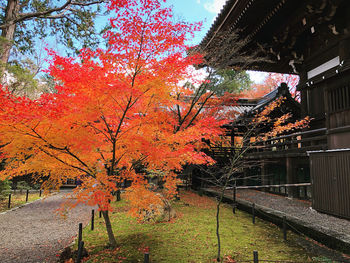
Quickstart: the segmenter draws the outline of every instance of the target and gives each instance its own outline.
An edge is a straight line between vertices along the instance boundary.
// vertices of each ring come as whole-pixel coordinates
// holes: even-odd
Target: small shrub
[[[0,181],[0,200],[3,199],[7,198],[7,197],[11,190],[11,186],[9,180],[3,180],[5,181]]]
[[[17,183],[16,190],[30,190],[31,188],[28,183],[24,181],[21,181]]]

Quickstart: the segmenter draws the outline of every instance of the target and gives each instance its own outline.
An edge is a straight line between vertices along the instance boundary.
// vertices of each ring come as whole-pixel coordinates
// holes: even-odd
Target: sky
[[[184,20],[188,22],[203,22],[203,27],[201,31],[196,33],[191,45],[198,45],[208,32],[216,17],[224,5],[227,0],[167,0],[167,5],[172,6],[175,17]],[[266,77],[268,73],[260,72],[254,72],[248,71],[251,79],[256,83],[262,83]]]
[[[209,30],[215,19],[217,15],[223,6],[226,0],[167,0],[167,5],[173,6],[173,11],[175,16],[188,22],[202,22],[203,26],[202,30],[196,34],[192,44],[199,44]]]
[[[224,5],[227,0],[166,0],[166,6],[171,6],[175,17],[177,19],[192,23],[197,22],[202,22],[203,26],[201,31],[195,33],[195,37],[188,45],[198,45],[208,32],[216,17]],[[266,77],[268,73],[258,72],[248,72],[251,78],[255,83],[262,83]],[[58,51],[60,50],[64,50],[64,47],[59,46],[56,41],[52,40],[49,44],[50,47]],[[101,16],[96,23],[102,27],[107,23],[107,18],[102,16]]]

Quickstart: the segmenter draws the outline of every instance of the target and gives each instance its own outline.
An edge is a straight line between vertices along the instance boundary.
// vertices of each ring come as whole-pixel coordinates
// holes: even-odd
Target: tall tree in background
[[[244,71],[239,71],[232,69],[215,69],[209,74],[208,81],[209,81],[208,90],[214,91],[216,96],[223,96],[226,92],[230,93],[239,94],[246,91],[250,89],[252,82],[248,74]]]
[[[36,39],[42,39],[48,36],[56,35],[56,41],[60,42],[66,47],[77,51],[77,44],[79,49],[82,47],[93,47],[98,43],[94,25],[96,16],[101,10],[102,5],[106,0],[68,0],[64,2],[53,0],[0,0],[0,28],[1,32],[0,47],[0,62],[6,64],[9,59],[11,49],[14,45],[17,50],[23,53],[29,52],[33,52]],[[124,0],[120,0],[120,4],[123,4]]]
[[[0,144],[4,145],[2,151],[7,160],[4,170],[0,172],[0,179],[10,178],[32,172],[39,180],[42,175],[46,177],[43,187],[47,188],[58,187],[69,179],[81,178],[82,184],[75,192],[76,201],[98,206],[104,218],[110,245],[115,247],[116,243],[109,216],[111,209],[112,192],[118,190],[121,182],[127,180],[133,182],[127,193],[134,215],[142,215],[143,211],[151,210],[165,198],[170,200],[176,192],[176,172],[181,170],[183,165],[188,163],[199,164],[213,163],[212,159],[204,154],[201,149],[208,146],[201,139],[215,141],[222,133],[221,126],[223,122],[204,112],[204,104],[209,101],[210,93],[204,91],[199,93],[180,85],[181,81],[192,79],[192,75],[188,70],[189,65],[200,63],[199,55],[186,56],[187,47],[184,43],[201,25],[173,22],[171,9],[162,7],[159,0],[130,0],[120,9],[120,1],[113,0],[108,8],[115,11],[115,18],[111,19],[111,30],[104,35],[109,44],[107,49],[82,50],[78,60],[62,57],[52,52],[53,61],[49,71],[57,82],[56,93],[42,95],[38,100],[32,101],[24,97],[16,97],[7,91],[0,90]],[[152,191],[145,177],[148,172],[157,174],[164,183],[163,197]]]

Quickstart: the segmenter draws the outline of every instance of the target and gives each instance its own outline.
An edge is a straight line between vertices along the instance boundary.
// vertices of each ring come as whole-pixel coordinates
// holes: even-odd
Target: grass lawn
[[[16,193],[12,193],[11,198],[11,205],[10,209],[22,205],[26,203],[26,192],[24,189],[22,193],[18,191]],[[8,197],[0,201],[0,212],[3,212],[9,209],[8,206]],[[30,192],[28,196],[28,202],[30,202],[39,199],[39,192],[37,191],[33,192]]]
[[[90,225],[85,228],[83,234],[83,239],[90,256],[83,262],[143,262],[143,252],[145,248],[149,248],[151,262],[215,262],[217,245],[215,230],[216,229],[215,218],[216,209],[213,199],[190,192],[182,192],[180,201],[174,201],[174,207],[177,213],[177,219],[172,222],[158,223],[147,223],[141,224],[127,214],[127,203],[123,201],[115,203],[115,210],[111,215],[113,229],[119,246],[116,250],[111,250],[105,247],[108,241],[103,220],[96,215],[95,230],[91,231]],[[281,230],[276,226],[257,219],[254,226],[250,215],[240,211],[233,215],[232,210],[228,205],[223,205],[221,212],[221,225],[222,255],[231,257],[235,260],[253,260],[253,250],[259,251],[259,259],[270,260],[285,260],[303,262],[313,261],[308,253],[296,244],[296,236],[288,231],[288,241],[284,242]]]

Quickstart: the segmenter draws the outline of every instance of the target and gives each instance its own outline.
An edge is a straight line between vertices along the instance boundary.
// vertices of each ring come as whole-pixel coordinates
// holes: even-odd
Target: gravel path
[[[288,215],[296,217],[303,221],[316,226],[333,231],[342,235],[350,235],[350,221],[345,219],[341,219],[336,217],[321,213],[311,208],[311,203],[308,201],[299,200],[295,199],[290,199],[280,196],[264,192],[254,190],[246,189],[239,189],[237,192],[237,198],[241,199],[282,212]]]
[[[81,221],[85,226],[88,222],[91,214],[91,207],[80,205],[71,211],[65,219],[56,214],[55,211],[64,201],[64,192],[60,193],[41,200],[38,200],[21,208],[0,215],[0,263],[7,263],[57,262],[57,254],[72,242],[77,234],[78,230],[78,225]]]

